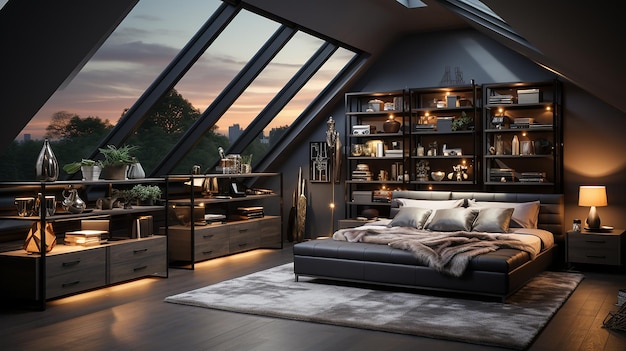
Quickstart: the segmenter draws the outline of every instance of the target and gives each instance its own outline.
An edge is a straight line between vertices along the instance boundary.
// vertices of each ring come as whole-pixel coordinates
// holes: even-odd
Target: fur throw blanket
[[[421,263],[442,273],[456,277],[463,275],[471,259],[478,255],[494,251],[500,248],[512,248],[527,251],[533,260],[537,253],[532,246],[526,244],[505,234],[458,231],[452,232],[436,232],[406,227],[362,226],[361,227],[342,229],[334,233],[333,239],[351,242],[360,242],[389,245],[394,248],[410,251]]]

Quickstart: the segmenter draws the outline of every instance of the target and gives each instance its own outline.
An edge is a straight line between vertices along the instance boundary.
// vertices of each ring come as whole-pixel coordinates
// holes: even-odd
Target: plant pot
[[[153,206],[154,204],[154,199],[147,199],[145,200],[137,200],[136,204],[139,206]]]
[[[98,180],[102,171],[102,169],[98,166],[93,165],[95,166],[81,166],[81,171],[83,176],[82,179],[88,181],[94,181]]]
[[[125,180],[126,178],[128,165],[123,165],[121,166],[107,166],[103,167],[102,171],[102,175],[103,179],[110,180]]]

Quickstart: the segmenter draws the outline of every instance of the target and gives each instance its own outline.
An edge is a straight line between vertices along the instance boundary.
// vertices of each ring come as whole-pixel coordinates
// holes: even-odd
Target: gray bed
[[[501,248],[494,251],[472,257],[464,273],[458,277],[443,274],[421,262],[411,252],[389,246],[365,242],[352,242],[330,239],[317,239],[294,244],[294,277],[307,276],[338,280],[350,281],[433,290],[439,290],[492,296],[496,296],[504,300],[535,276],[549,267],[553,262],[556,245],[542,248],[535,256],[523,250],[512,248]],[[556,244],[562,241],[564,233],[563,223],[564,211],[563,195],[559,194],[492,193],[476,192],[395,191],[392,198],[391,218],[397,214],[406,200],[462,200],[464,208],[479,203],[483,205],[507,203],[524,205],[533,202],[539,202],[536,227],[552,233]]]

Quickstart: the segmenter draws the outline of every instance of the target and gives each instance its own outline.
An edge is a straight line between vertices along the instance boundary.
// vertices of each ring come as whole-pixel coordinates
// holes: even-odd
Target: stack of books
[[[251,207],[238,207],[235,216],[238,219],[244,219],[263,218],[264,216],[264,211],[262,206],[253,206]]]
[[[544,172],[522,172],[521,171],[519,180],[520,182],[533,183],[542,183],[546,181],[546,173]]]
[[[226,216],[222,214],[205,214],[204,218],[206,222],[206,223],[211,224],[222,223],[226,221]]]
[[[372,181],[372,175],[371,171],[365,171],[356,170],[352,171],[352,180],[368,181]]]
[[[507,168],[493,168],[489,170],[490,181],[493,182],[514,182],[515,180],[515,172],[513,169]]]
[[[488,103],[491,104],[512,104],[513,102],[513,96],[511,95],[504,95],[497,94],[489,96],[489,99]]]
[[[385,156],[388,157],[393,157],[400,158],[404,156],[404,151],[402,150],[395,150],[391,149],[393,150],[386,150],[385,152]]]
[[[107,238],[108,233],[107,231],[95,230],[78,230],[80,231],[66,232],[65,235],[64,244],[71,246],[95,246],[107,241],[106,236]]]

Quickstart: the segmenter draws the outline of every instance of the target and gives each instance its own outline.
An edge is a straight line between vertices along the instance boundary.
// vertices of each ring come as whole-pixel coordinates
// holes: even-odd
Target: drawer
[[[282,239],[281,221],[280,217],[267,217],[259,221],[259,225],[261,226],[261,231],[260,246],[266,248],[268,247],[273,248],[280,248],[281,243]]]
[[[52,298],[100,287],[106,284],[106,249],[104,248],[84,250],[72,253],[57,255],[51,255],[46,258],[46,298]]]
[[[109,282],[112,284],[147,276],[157,274],[165,274],[167,267],[165,253],[161,256],[148,256],[126,261],[115,262],[111,262],[110,269],[110,275]]]
[[[234,223],[229,226],[229,249],[230,253],[235,253],[258,248],[260,243],[259,221],[255,220],[245,221]]]
[[[141,239],[133,239],[126,241],[116,243],[110,246],[110,259],[112,263],[124,261],[140,259],[140,258],[154,256],[160,256],[165,257],[166,251],[165,247],[166,243],[165,237],[161,236],[155,236]]]
[[[568,262],[612,265],[621,265],[621,241],[619,236],[588,234],[570,234],[568,237]]]

